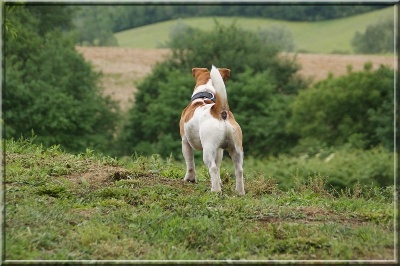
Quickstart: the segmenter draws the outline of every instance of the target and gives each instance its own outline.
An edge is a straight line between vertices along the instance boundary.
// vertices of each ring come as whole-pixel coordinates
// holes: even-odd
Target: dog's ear
[[[206,68],[192,68],[192,74],[195,79],[197,79],[200,74],[204,72],[208,72],[208,69]]]
[[[227,68],[220,68],[218,69],[225,83],[228,79],[229,79],[231,70]]]

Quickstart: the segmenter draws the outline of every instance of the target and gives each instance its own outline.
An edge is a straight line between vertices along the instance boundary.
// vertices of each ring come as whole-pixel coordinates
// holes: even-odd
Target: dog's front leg
[[[182,139],[182,152],[185,160],[186,166],[186,174],[183,181],[196,182],[195,161],[194,163],[193,149],[190,145],[187,139]]]

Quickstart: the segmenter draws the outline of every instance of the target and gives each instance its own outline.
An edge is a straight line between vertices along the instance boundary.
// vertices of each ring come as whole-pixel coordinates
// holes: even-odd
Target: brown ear
[[[207,72],[208,72],[208,69],[206,68],[192,68],[192,74],[195,79],[197,79],[197,77],[198,77],[200,73]]]
[[[231,70],[227,68],[220,68],[218,69],[225,83],[228,79],[229,79]]]

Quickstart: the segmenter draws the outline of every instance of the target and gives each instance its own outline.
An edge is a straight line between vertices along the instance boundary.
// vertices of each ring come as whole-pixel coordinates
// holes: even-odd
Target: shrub
[[[393,107],[394,95],[394,74],[392,69],[382,66],[374,72],[370,70],[370,64],[366,64],[366,70],[359,72],[354,72],[340,78],[329,78],[316,84],[312,88],[300,92],[290,107],[292,114],[287,126],[288,130],[294,134],[299,134],[301,139],[306,138],[316,140],[314,145],[325,146],[340,146],[346,143],[358,148],[370,148],[379,145],[383,145],[391,151],[394,146],[393,129],[394,113]]]
[[[369,25],[364,33],[356,32],[352,40],[352,45],[356,53],[363,53],[367,54],[380,53],[392,53],[394,50],[394,36],[398,34],[394,31],[395,25],[392,17],[391,19],[382,20],[375,24]],[[397,38],[397,43],[399,43],[398,40]]]
[[[323,152],[310,156],[306,154],[295,156],[285,154],[260,160],[249,157],[244,161],[244,168],[252,171],[261,172],[266,176],[278,180],[279,188],[286,190],[295,186],[297,182],[305,182],[311,177],[317,176],[325,180],[325,189],[338,192],[342,190],[351,189],[357,184],[369,187],[386,187],[394,185],[394,156],[398,156],[382,147],[377,147],[367,150],[342,147],[333,149],[329,152]],[[226,163],[226,167],[233,171],[230,165]]]
[[[238,119],[246,136],[244,143],[245,152],[256,156],[283,150],[290,145],[292,136],[286,134],[283,126],[286,114],[286,106],[299,89],[303,88],[307,85],[303,80],[294,76],[299,67],[294,59],[279,56],[277,47],[266,44],[255,34],[238,28],[234,25],[226,27],[216,23],[214,30],[209,32],[203,32],[199,30],[180,26],[167,44],[172,50],[172,56],[155,67],[152,74],[146,78],[144,82],[139,85],[134,108],[129,111],[129,117],[123,128],[120,137],[121,154],[129,155],[136,151],[145,155],[156,153],[166,156],[170,155],[181,156],[181,146],[178,125],[181,112],[188,103],[195,84],[191,72],[192,67],[205,67],[210,68],[212,64],[218,67],[227,67],[231,69],[231,77],[227,84],[227,88],[230,107],[234,114],[238,114]],[[255,140],[260,142],[256,145],[251,145]]]
[[[279,47],[283,51],[290,52],[294,51],[295,47],[291,31],[286,28],[286,27],[275,24],[274,24],[270,27],[259,31],[260,38],[264,41],[262,42]]]

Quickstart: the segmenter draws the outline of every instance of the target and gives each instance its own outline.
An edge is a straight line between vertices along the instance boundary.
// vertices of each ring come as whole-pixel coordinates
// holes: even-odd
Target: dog
[[[213,64],[210,73],[207,68],[192,68],[192,74],[196,81],[196,84],[189,104],[182,112],[180,123],[180,133],[182,141],[182,151],[186,165],[186,172],[184,180],[191,182],[197,182],[194,159],[193,154],[194,150],[203,150],[203,160],[208,169],[211,179],[211,192],[221,192],[222,183],[220,176],[220,168],[224,150],[227,150],[232,159],[235,168],[236,184],[235,190],[240,195],[244,195],[243,160],[242,133],[240,125],[236,122],[232,113],[229,108],[225,84],[230,76],[230,69],[224,68],[217,69]]]

